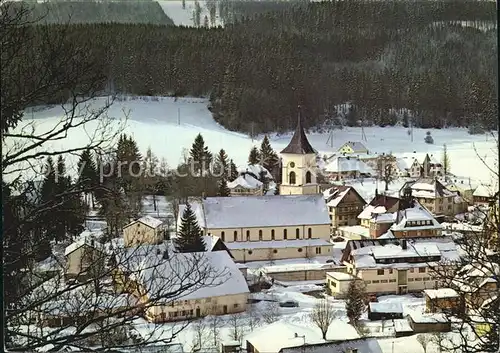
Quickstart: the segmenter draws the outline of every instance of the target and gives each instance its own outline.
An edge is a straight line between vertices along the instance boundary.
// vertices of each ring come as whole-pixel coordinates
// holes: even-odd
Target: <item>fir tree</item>
[[[354,105],[352,103],[349,107],[349,109],[346,115],[346,122],[349,127],[353,127],[357,126],[358,116],[357,111]]]
[[[260,149],[260,156],[262,163],[263,167],[265,168],[271,173],[274,171],[278,163],[278,157],[276,153],[272,148],[269,141],[268,136],[266,135],[263,140]]]
[[[122,187],[126,196],[128,205],[127,210],[131,218],[136,217],[140,212],[142,208],[142,199],[144,192],[143,179],[144,175],[141,171],[142,157],[136,142],[133,138],[124,134],[120,136],[115,153],[115,158],[114,165],[118,174],[117,177],[118,187]]]
[[[227,181],[225,177],[222,177],[219,182],[218,185],[218,192],[217,196],[225,197],[230,196],[230,190],[228,186]]]
[[[195,215],[189,203],[187,203],[182,216],[180,228],[176,239],[174,239],[174,244],[178,252],[202,252],[206,251],[206,245],[202,236],[202,230],[199,226]]]
[[[443,147],[442,163],[443,167],[443,173],[445,178],[447,178],[449,173],[450,173],[450,158],[448,153],[446,144],[444,144]]]
[[[238,171],[235,164],[234,163],[232,159],[231,158],[229,165],[229,172],[230,178],[229,176],[229,181],[234,181],[238,176]]]
[[[89,204],[88,200],[89,190],[97,186],[99,181],[98,169],[94,160],[92,154],[90,150],[84,150],[80,157],[78,164],[78,169],[79,173],[77,182],[80,188],[85,189],[85,197],[87,204]],[[95,208],[95,196],[93,192],[90,192],[91,197],[92,201],[92,208]]]
[[[351,324],[356,324],[364,311],[366,306],[365,303],[366,295],[363,282],[358,280],[354,280],[350,282],[346,296],[346,313],[349,320]]]
[[[248,163],[252,165],[256,165],[259,164],[260,160],[260,156],[261,157],[258,149],[254,146],[251,150],[248,159]]]
[[[205,146],[205,142],[201,134],[198,134],[196,137],[191,149],[189,153],[189,161],[193,164],[194,170],[198,173],[208,170],[210,165],[212,161],[212,155],[209,151],[207,146]]]
[[[214,167],[214,173],[216,176],[220,176],[226,178],[230,177],[229,176],[229,169],[228,171],[229,164],[228,157],[224,149],[221,149],[216,157]]]

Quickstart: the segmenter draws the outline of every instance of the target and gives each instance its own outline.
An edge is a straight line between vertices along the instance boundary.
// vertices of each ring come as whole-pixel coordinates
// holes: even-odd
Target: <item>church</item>
[[[316,180],[316,153],[306,137],[299,114],[297,127],[291,140],[287,147],[281,151],[282,163],[282,182],[280,186],[280,195],[266,196],[249,196],[209,197],[191,201],[191,206],[205,235],[219,236],[229,249],[236,262],[258,261],[322,256],[331,256],[330,229],[331,222],[324,199]],[[178,222],[179,226],[185,205],[181,205],[179,209]]]

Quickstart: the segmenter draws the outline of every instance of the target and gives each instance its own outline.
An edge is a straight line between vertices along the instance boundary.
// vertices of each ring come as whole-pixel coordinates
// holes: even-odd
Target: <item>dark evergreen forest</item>
[[[119,93],[146,95],[190,95],[210,97],[212,111],[216,120],[228,129],[254,133],[290,130],[295,124],[297,105],[301,103],[306,117],[305,126],[312,127],[331,121],[338,113],[336,108],[340,103],[351,102],[352,106],[345,118],[348,125],[366,124],[393,125],[397,120],[394,110],[408,109],[410,113],[403,121],[423,128],[478,124],[491,129],[497,124],[497,30],[480,28],[496,21],[496,3],[481,1],[334,1],[318,3],[294,2],[276,5],[249,2],[233,3],[227,12],[232,10],[231,23],[222,28],[188,28],[162,25],[102,23],[98,24],[50,25],[51,32],[68,30],[67,39],[73,41],[92,41],[92,55],[101,59],[107,73],[108,87]],[[459,21],[473,21],[477,27],[462,26]],[[31,30],[37,32],[41,27],[33,26]]]

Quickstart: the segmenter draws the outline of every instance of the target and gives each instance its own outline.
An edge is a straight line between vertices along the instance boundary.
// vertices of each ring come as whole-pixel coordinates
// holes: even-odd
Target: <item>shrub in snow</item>
[[[426,136],[424,140],[425,143],[429,144],[433,144],[434,142],[433,137],[432,139],[431,132],[429,131],[427,131]]]
[[[484,134],[485,132],[484,128],[479,124],[475,123],[476,124],[471,124],[468,129],[468,133],[472,135],[479,134]]]

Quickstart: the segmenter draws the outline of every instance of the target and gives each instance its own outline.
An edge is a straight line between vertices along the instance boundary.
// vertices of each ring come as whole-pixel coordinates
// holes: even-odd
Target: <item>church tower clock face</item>
[[[294,168],[295,167],[295,163],[294,162],[290,162],[289,166],[291,167],[289,168]]]

